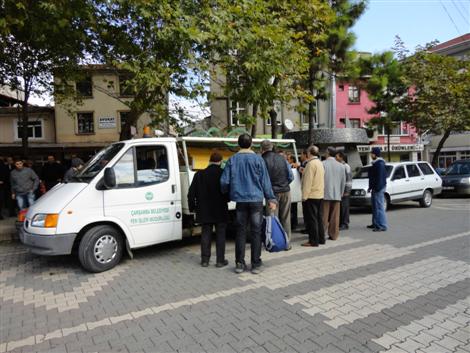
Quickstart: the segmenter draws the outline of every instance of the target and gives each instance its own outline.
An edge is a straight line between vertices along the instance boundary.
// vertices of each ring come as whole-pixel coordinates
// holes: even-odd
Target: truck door
[[[175,171],[173,163],[176,156],[172,156],[175,152],[171,144],[158,144],[140,145],[129,148],[117,163],[113,166],[116,177],[116,188],[104,191],[104,212],[106,216],[118,218],[131,230],[136,247],[144,246],[173,240],[181,239],[181,212],[180,197],[177,197],[177,180],[179,176]]]

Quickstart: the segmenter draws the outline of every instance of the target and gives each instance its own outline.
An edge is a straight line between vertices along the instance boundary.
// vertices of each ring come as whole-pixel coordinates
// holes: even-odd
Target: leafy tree
[[[355,40],[355,36],[350,30],[365,10],[366,1],[337,0],[329,1],[322,0],[320,1],[298,1],[297,6],[292,6],[292,11],[298,13],[296,17],[293,13],[293,27],[296,32],[296,37],[307,50],[308,70],[304,86],[308,94],[307,99],[303,100],[308,104],[309,134],[309,143],[313,143],[313,130],[315,126],[315,100],[328,99],[328,83],[338,73],[348,70],[354,61],[355,55],[350,50]]]
[[[405,60],[403,65],[407,84],[411,87],[409,96],[403,102],[403,106],[407,113],[406,119],[420,131],[428,131],[432,133],[442,135],[432,161],[433,166],[437,166],[439,154],[446,141],[452,132],[470,130],[470,62],[429,52],[426,48],[419,48],[415,54]]]
[[[370,99],[374,102],[374,106],[368,110],[368,113],[376,116],[368,122],[373,126],[384,127],[387,136],[388,158],[390,162],[390,137],[393,126],[399,122],[404,120],[408,116],[401,103],[408,93],[408,86],[405,81],[403,69],[403,65],[394,56],[393,52],[386,52],[359,59],[359,66],[361,69],[361,77],[368,77],[362,81],[359,77],[358,85],[366,90]]]
[[[22,138],[23,154],[28,156],[28,135],[29,101],[32,94],[41,95],[47,92],[52,93],[54,85],[52,75],[53,71],[60,67],[61,74],[65,76],[77,67],[83,58],[88,43],[88,29],[92,18],[88,1],[44,0],[5,0],[0,2],[0,84],[7,85],[14,89],[22,92],[20,119],[22,127]]]
[[[124,73],[126,78],[123,82],[127,91],[133,98],[125,101],[119,97],[119,93],[112,90],[103,92],[129,106],[130,111],[122,129],[120,139],[131,138],[130,129],[144,112],[151,113],[155,124],[166,123],[170,120],[167,98],[171,93],[189,97],[202,89],[199,85],[187,88],[188,78],[194,66],[194,43],[198,41],[194,18],[189,11],[193,3],[189,1],[179,1],[161,0],[157,1],[131,0],[114,1],[94,0],[96,24],[90,33],[94,43],[93,58],[98,62],[113,68],[119,73]]]
[[[226,77],[223,81],[218,82],[224,89],[226,95],[236,102],[252,107],[252,111],[239,116],[240,121],[252,127],[252,135],[256,136],[256,121],[259,112],[262,117],[266,118],[275,101],[282,102],[290,102],[298,93],[300,86],[293,84],[300,79],[306,65],[304,49],[296,42],[292,40],[294,34],[289,25],[289,18],[285,16],[286,10],[271,0],[241,0],[236,2],[225,0],[218,0],[201,15],[200,29],[207,34],[201,49],[205,54],[212,72],[212,77]],[[271,124],[275,132],[276,123]]]

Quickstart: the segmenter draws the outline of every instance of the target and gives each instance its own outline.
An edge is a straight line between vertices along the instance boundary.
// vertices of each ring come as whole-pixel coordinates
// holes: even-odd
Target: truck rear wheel
[[[122,234],[113,227],[106,225],[100,225],[92,228],[87,231],[80,242],[78,253],[80,263],[87,271],[95,273],[102,272],[111,269],[119,263],[122,256],[123,246]]]

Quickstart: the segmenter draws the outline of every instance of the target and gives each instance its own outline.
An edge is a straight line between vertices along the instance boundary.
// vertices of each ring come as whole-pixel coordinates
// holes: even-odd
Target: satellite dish
[[[293,123],[290,119],[286,119],[284,122],[284,126],[289,130],[292,130],[294,128],[294,124]]]

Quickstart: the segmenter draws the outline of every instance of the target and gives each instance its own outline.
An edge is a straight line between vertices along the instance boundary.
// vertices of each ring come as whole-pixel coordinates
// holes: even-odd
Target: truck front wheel
[[[112,227],[107,225],[100,225],[89,229],[84,235],[80,242],[78,254],[80,263],[87,271],[96,273],[105,271],[110,269],[117,265],[122,257],[123,245],[122,237],[119,231]]]

